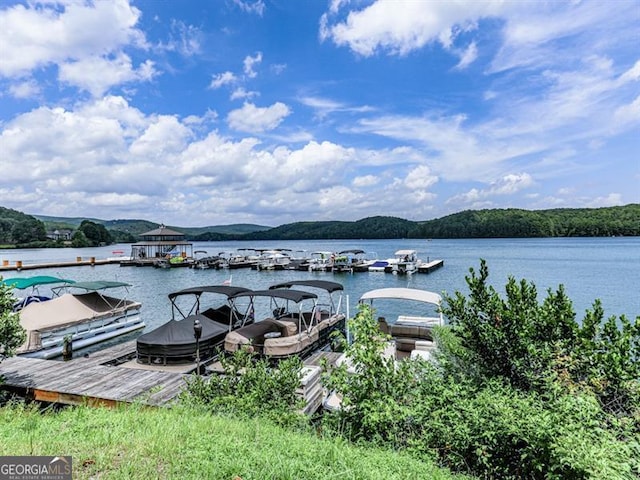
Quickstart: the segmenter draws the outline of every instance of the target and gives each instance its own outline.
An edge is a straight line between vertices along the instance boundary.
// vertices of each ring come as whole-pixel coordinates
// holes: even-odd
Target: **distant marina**
[[[291,270],[275,271],[271,270],[198,268],[121,268],[120,261],[130,257],[131,243],[89,248],[0,249],[0,275],[22,277],[42,274],[72,278],[78,281],[113,279],[132,284],[132,295],[143,303],[141,314],[149,327],[157,326],[166,321],[170,305],[166,296],[173,291],[202,284],[219,284],[232,278],[233,284],[255,289],[267,287],[275,278],[279,281],[309,278],[332,278],[344,284],[346,294],[355,299],[369,289],[397,286],[407,286],[452,294],[457,290],[464,293],[468,291],[465,280],[470,268],[478,269],[481,257],[487,261],[490,273],[489,282],[502,292],[509,276],[534,282],[541,300],[548,288],[555,289],[562,283],[579,319],[595,300],[601,298],[606,315],[626,315],[634,318],[640,314],[640,302],[636,290],[640,282],[640,237],[579,238],[424,240],[323,240],[266,242],[194,242],[192,252],[205,251],[217,256],[222,252],[237,252],[244,249],[287,249],[301,256],[309,256],[313,252],[337,252],[354,249],[363,250],[370,258],[391,259],[398,250],[415,250],[417,257],[426,261],[441,259],[445,265],[428,275],[384,275],[372,272],[359,273]]]
[[[46,402],[112,405],[140,400],[152,405],[171,403],[185,386],[185,377],[200,368],[192,362],[158,371],[136,360],[135,339],[141,335],[156,330],[171,318],[170,293],[203,285],[231,285],[258,290],[265,289],[277,282],[334,281],[343,285],[345,295],[344,312],[348,318],[356,313],[358,300],[368,290],[407,287],[452,295],[457,291],[468,293],[464,277],[485,258],[489,267],[491,285],[501,292],[509,276],[536,284],[540,302],[545,298],[547,289],[557,289],[561,283],[573,303],[578,322],[597,298],[601,300],[607,317],[622,314],[632,317],[640,315],[640,301],[635,290],[640,282],[640,237],[613,238],[511,239],[476,240],[412,240],[280,242],[279,249],[262,241],[249,247],[230,242],[194,243],[193,255],[177,253],[191,268],[121,268],[121,262],[131,260],[132,244],[82,249],[56,249],[0,250],[1,274],[11,270],[15,278],[54,274],[80,282],[94,282],[99,279],[109,279],[130,284],[130,296],[142,304],[139,315],[145,327],[89,348],[74,350],[69,362],[18,357],[5,360],[0,366],[10,389]],[[306,360],[305,376],[300,391],[305,400],[305,411],[314,411],[320,402],[318,356],[313,356]],[[220,262],[204,267],[198,265],[198,261],[210,257],[229,260],[241,254],[245,257],[255,255],[256,259],[236,269]],[[379,260],[416,261],[414,273],[385,270],[389,262],[380,270],[374,270]],[[258,268],[258,263],[270,255],[289,257],[288,268]],[[333,267],[315,268],[290,259],[309,259],[320,258],[319,264]],[[437,265],[428,275],[420,274],[419,265]],[[356,265],[365,259],[374,269],[357,269]],[[261,318],[272,313],[267,310],[254,312]],[[168,260],[164,251],[152,258]]]

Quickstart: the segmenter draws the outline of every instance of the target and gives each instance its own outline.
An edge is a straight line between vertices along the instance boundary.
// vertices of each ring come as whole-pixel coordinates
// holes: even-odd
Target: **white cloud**
[[[438,177],[433,175],[432,174],[428,166],[424,165],[420,165],[409,172],[404,180],[404,184],[410,189],[415,190],[425,190],[438,182]]]
[[[262,52],[257,52],[255,56],[251,57],[252,56],[246,56],[243,63],[244,67],[244,72],[247,77],[252,78],[256,78],[257,74],[254,70],[254,66],[259,65],[262,61]]]
[[[511,174],[507,175],[490,184],[488,188],[484,189],[473,188],[467,192],[453,196],[446,201],[447,204],[454,204],[465,205],[472,208],[478,208],[478,205],[488,205],[488,201],[492,198],[498,196],[513,195],[534,185],[534,179],[527,173],[522,173],[518,174]]]
[[[140,48],[147,48],[144,33],[135,27],[140,16],[140,11],[123,0],[91,2],[58,2],[54,1],[27,6],[18,4],[0,11],[0,50],[2,54],[0,65],[0,75],[7,77],[22,76],[38,68],[50,65],[82,60],[88,57],[102,56],[117,53],[124,45],[134,45]]]
[[[461,53],[459,63],[454,67],[458,70],[463,70],[476,60],[478,55],[477,47],[475,42],[471,42],[467,48]]]
[[[34,79],[30,79],[22,82],[15,83],[9,86],[9,92],[13,97],[22,99],[31,98],[35,97],[39,95],[41,91],[40,87]]]
[[[237,80],[236,76],[230,71],[227,71],[222,73],[214,75],[210,84],[208,88],[216,89],[226,85],[235,83]]]
[[[284,103],[277,102],[270,106],[262,108],[256,106],[252,103],[245,103],[242,108],[232,111],[228,114],[227,119],[230,127],[238,131],[254,133],[260,133],[272,130],[278,127],[283,120],[292,112]]]
[[[446,49],[453,45],[456,34],[473,27],[477,19],[494,15],[503,9],[500,2],[425,2],[405,0],[378,0],[362,9],[350,11],[344,20],[330,23],[337,16],[340,5],[332,5],[329,15],[325,15],[321,21],[320,34],[321,39],[331,38],[337,45],[346,46],[358,54],[369,57],[378,51],[385,51],[395,55],[405,55],[413,50],[421,48],[433,41],[441,42]]]
[[[230,97],[231,100],[244,99],[250,99],[254,97],[259,96],[259,93],[255,91],[247,91],[244,87],[240,87],[235,89],[232,93]]]
[[[240,9],[248,13],[258,14],[256,15],[262,16],[266,7],[263,0],[255,0],[251,1],[247,0],[233,0],[233,3],[237,5]]]
[[[380,180],[377,176],[373,175],[365,175],[363,176],[358,176],[353,179],[352,185],[357,188],[363,188],[373,186],[379,184]]]
[[[112,59],[103,57],[90,57],[70,63],[60,64],[59,77],[62,82],[73,85],[90,92],[95,97],[101,96],[112,87],[135,81],[150,81],[157,73],[152,62],[148,60],[134,69],[130,58],[125,53],[121,53]]]
[[[185,24],[184,22],[173,19],[171,22],[170,40],[165,44],[160,44],[159,48],[163,50],[179,52],[182,55],[188,57],[195,55],[201,52],[202,34],[201,30],[197,27]]]
[[[592,208],[604,207],[619,206],[624,205],[621,194],[617,193],[612,193],[601,197],[597,197],[589,201],[586,206]]]

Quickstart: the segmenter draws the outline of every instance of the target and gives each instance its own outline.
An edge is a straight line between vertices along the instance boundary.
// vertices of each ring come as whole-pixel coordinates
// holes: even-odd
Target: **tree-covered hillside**
[[[506,238],[588,236],[640,236],[640,204],[630,204],[625,206],[584,209],[561,209],[539,210],[503,209],[469,210],[428,221],[416,222],[395,217],[381,216],[370,217],[351,222],[341,221],[298,222],[271,228],[258,225],[242,224],[202,227],[167,226],[184,233],[187,239],[193,241],[349,239],[438,238]],[[22,244],[41,240],[46,236],[45,229],[66,228],[77,229],[82,222],[76,223],[77,218],[47,217],[44,223],[31,216],[12,210],[0,207],[0,243],[11,244]],[[115,242],[135,242],[141,233],[157,228],[159,224],[144,220],[89,220],[105,227]]]
[[[0,207],[0,244],[6,244],[10,245],[17,244],[22,244],[35,241],[41,241],[46,240],[46,232],[44,223],[34,217],[15,210]]]
[[[243,236],[243,239],[254,240],[284,240],[307,239],[376,239],[407,238],[415,227],[415,223],[410,221],[394,217],[387,217],[379,216],[362,219],[355,222],[330,221],[320,222],[300,222],[284,225],[261,232],[256,232]]]
[[[419,238],[492,238],[545,237],[606,236],[640,236],[640,204],[631,204],[626,206],[591,209],[558,209],[534,211],[515,209],[469,210],[419,224],[414,233]]]

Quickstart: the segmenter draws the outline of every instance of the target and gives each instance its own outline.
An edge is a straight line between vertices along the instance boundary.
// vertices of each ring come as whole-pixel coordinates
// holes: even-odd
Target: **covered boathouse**
[[[184,234],[168,228],[164,225],[160,225],[158,228],[147,232],[140,235],[142,240],[131,245],[131,261],[136,262],[153,262],[160,259],[164,259],[176,257],[185,258],[193,258],[193,244],[187,241]]]

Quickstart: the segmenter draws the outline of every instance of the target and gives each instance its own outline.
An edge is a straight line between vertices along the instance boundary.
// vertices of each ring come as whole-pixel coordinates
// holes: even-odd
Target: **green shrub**
[[[378,330],[374,313],[368,306],[361,306],[355,318],[348,322],[354,342],[344,348],[350,362],[332,369],[325,366],[324,383],[343,397],[342,409],[323,418],[323,428],[346,438],[413,452],[417,456],[435,457],[447,468],[488,478],[635,478],[639,473],[640,444],[637,433],[637,417],[615,417],[603,410],[598,392],[580,382],[563,379],[562,371],[584,371],[580,356],[589,349],[611,356],[611,365],[597,371],[610,376],[621,371],[633,376],[633,366],[627,360],[636,347],[616,348],[626,360],[612,357],[613,345],[637,345],[622,331],[619,338],[605,323],[602,334],[588,336],[574,321],[570,303],[561,288],[538,306],[534,286],[510,280],[506,301],[502,301],[494,290],[486,286],[486,267],[483,262],[482,275],[471,279],[472,294],[470,301],[458,294],[444,312],[460,315],[454,325],[436,329],[436,340],[439,346],[436,362],[407,360],[396,362],[381,355],[389,338]],[[572,359],[564,366],[560,360],[563,356]],[[596,339],[590,345],[584,338]],[[612,344],[607,347],[599,344],[606,341]]]
[[[205,377],[193,376],[189,381],[185,400],[209,405],[213,412],[247,417],[262,416],[270,419],[279,424],[298,425],[306,421],[303,415],[297,412],[303,405],[303,401],[296,391],[300,386],[302,362],[298,357],[281,360],[275,368],[265,359],[256,359],[247,349],[241,349],[229,357],[221,356],[221,361],[225,374]]]
[[[0,283],[0,362],[5,357],[13,356],[16,348],[23,344],[26,338],[26,334],[19,321],[19,317],[17,313],[13,312],[13,306],[15,299],[12,294],[12,289],[4,284]],[[3,278],[0,275],[0,280]]]
[[[556,358],[571,351],[576,341],[578,328],[570,300],[566,296],[562,285],[555,293],[550,291],[543,304],[538,304],[536,286],[523,280],[517,283],[511,276],[506,286],[506,300],[502,299],[493,287],[487,284],[488,270],[486,263],[482,260],[478,276],[472,267],[466,280],[470,290],[469,298],[457,291],[454,296],[445,295],[443,311],[453,326],[455,334],[461,339],[461,344],[469,351],[467,360],[481,368],[483,376],[506,378],[513,386],[527,390],[540,390],[546,385],[554,367]]]

